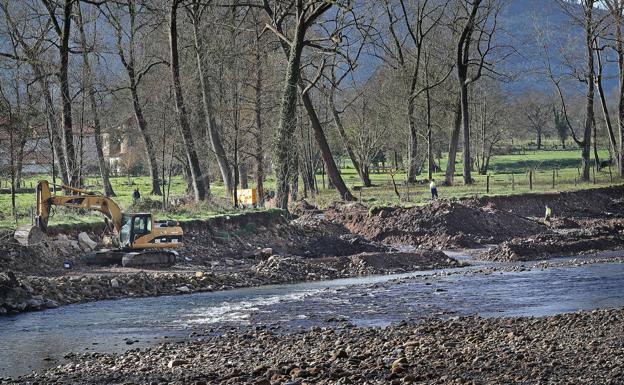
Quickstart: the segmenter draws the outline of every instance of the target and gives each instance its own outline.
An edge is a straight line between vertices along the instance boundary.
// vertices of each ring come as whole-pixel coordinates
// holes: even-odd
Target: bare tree
[[[57,75],[59,80],[61,101],[62,101],[62,121],[63,131],[62,140],[65,160],[69,183],[74,186],[81,184],[79,177],[80,171],[77,162],[77,158],[74,147],[73,123],[72,114],[72,96],[70,93],[70,88],[68,75],[70,47],[69,47],[72,19],[72,14],[75,0],[62,0],[60,5],[56,0],[41,0],[47,9],[53,29],[57,35],[60,42],[57,46],[59,53],[59,67]],[[61,15],[56,15],[59,7],[61,11]]]
[[[523,110],[523,115],[526,120],[527,125],[530,131],[534,132],[536,146],[539,151],[542,147],[542,140],[545,128],[546,128],[551,108],[549,104],[540,93],[534,91],[527,93],[522,97],[520,105]]]
[[[624,178],[624,41],[623,37],[624,15],[624,0],[601,0],[602,4],[608,9],[613,27],[613,47],[617,56],[619,86],[618,87],[618,142],[617,151],[613,151],[618,157],[617,161],[620,176]],[[600,56],[599,61],[600,64]]]
[[[419,0],[413,2],[384,0],[383,4],[388,23],[389,42],[382,41],[382,58],[394,68],[401,71],[401,75],[405,77],[409,86],[406,96],[406,112],[409,134],[407,179],[408,183],[414,183],[419,172],[418,151],[418,139],[419,135],[415,118],[416,101],[419,96],[441,84],[452,71],[452,63],[443,79],[428,83],[422,79],[424,72],[422,67],[426,49],[432,45],[430,41],[433,36],[440,31],[441,22],[450,1],[441,1]],[[444,65],[444,61],[440,61],[440,65]]]
[[[181,0],[173,0],[170,7],[169,18],[170,61],[171,74],[176,110],[182,134],[182,139],[190,170],[191,181],[195,200],[199,201],[207,199],[210,194],[210,190],[207,175],[203,175],[195,147],[184,101],[183,92],[180,80],[180,70],[178,46],[177,13]]]
[[[563,0],[557,0],[560,6],[576,24],[582,26],[584,31],[586,61],[586,65],[582,75],[574,73],[570,75],[574,76],[586,85],[585,102],[585,116],[582,131],[582,138],[578,137],[570,121],[568,114],[561,84],[562,78],[555,75],[553,67],[550,60],[549,51],[545,41],[543,44],[548,74],[556,89],[562,105],[562,114],[565,122],[572,135],[573,140],[581,149],[581,179],[584,181],[590,181],[590,163],[591,139],[592,129],[595,122],[594,101],[595,103],[595,74],[594,46],[597,32],[600,21],[595,19],[594,14],[594,10],[597,0],[583,0],[578,4],[571,4]],[[579,9],[582,11],[580,14],[576,11]]]
[[[233,189],[232,173],[230,165],[225,149],[223,145],[219,126],[215,114],[213,103],[212,88],[209,75],[204,65],[206,58],[206,49],[204,43],[205,38],[202,34],[200,28],[201,22],[205,14],[210,3],[205,3],[199,0],[193,0],[187,7],[189,16],[193,30],[193,39],[202,96],[203,113],[205,120],[207,133],[210,140],[211,146],[218,163],[227,196],[231,196]]]
[[[107,4],[105,15],[115,31],[117,53],[128,77],[128,87],[130,92],[135,119],[140,132],[145,143],[147,159],[151,182],[151,194],[162,195],[160,184],[155,148],[143,110],[139,95],[139,87],[145,75],[156,65],[162,64],[162,60],[151,60],[143,66],[137,62],[136,53],[137,38],[140,38],[140,32],[150,24],[146,21],[142,21],[138,19],[140,13],[144,11],[145,6],[135,0],[126,0],[113,3],[113,7]],[[127,17],[128,26],[124,26],[122,15]]]
[[[315,22],[319,18],[339,2],[330,2],[318,0],[280,2],[276,1],[271,5],[269,0],[263,0],[264,9],[271,20],[271,25],[266,26],[277,35],[288,60],[281,106],[280,119],[276,139],[275,151],[276,181],[276,207],[287,208],[290,188],[289,182],[292,176],[291,169],[293,164],[294,134],[297,125],[296,114],[298,88],[302,89],[301,97],[305,108],[309,116],[319,148],[329,176],[343,199],[352,200],[354,199],[345,184],[339,172],[332,155],[309,93],[310,87],[304,86],[301,71],[301,59],[304,46],[311,44],[306,39],[306,34]],[[286,36],[283,25],[288,16],[293,15],[293,33],[291,38]]]
[[[101,123],[97,100],[96,99],[96,92],[92,70],[89,58],[89,51],[92,50],[87,41],[82,13],[81,4],[76,5],[76,23],[78,27],[82,49],[82,53],[84,74],[85,91],[88,95],[93,123],[97,159],[102,181],[103,193],[107,196],[115,196],[115,194],[109,178],[109,167],[104,157]],[[94,20],[94,31],[97,27]]]
[[[459,85],[463,142],[463,151],[462,156],[464,184],[472,184],[471,169],[470,138],[469,94],[468,87],[479,79],[488,65],[487,58],[492,52],[494,35],[496,31],[499,8],[495,0],[475,0],[469,1],[459,0],[460,11],[456,22],[460,26],[456,52],[456,72]],[[472,73],[468,70],[474,67]]]

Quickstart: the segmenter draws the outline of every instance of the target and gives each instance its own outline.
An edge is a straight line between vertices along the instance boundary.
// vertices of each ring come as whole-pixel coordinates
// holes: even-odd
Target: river
[[[55,309],[0,318],[0,377],[13,377],[55,366],[65,362],[64,356],[70,352],[118,352],[200,333],[222,332],[231,328],[266,327],[277,332],[289,332],[312,327],[345,327],[358,326],[381,327],[404,320],[416,321],[433,316],[448,317],[468,315],[495,316],[539,316],[578,311],[624,306],[624,264],[593,264],[575,267],[563,267],[517,272],[499,272],[491,274],[446,274],[457,270],[435,271],[296,284],[270,286],[176,296],[105,301],[65,306]],[[469,271],[475,267],[463,268]]]

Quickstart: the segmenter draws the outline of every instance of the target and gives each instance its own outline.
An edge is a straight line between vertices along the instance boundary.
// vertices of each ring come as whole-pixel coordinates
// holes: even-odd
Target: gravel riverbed
[[[409,383],[434,384],[624,384],[624,309],[612,309],[589,312],[573,313],[540,318],[489,318],[471,317],[443,320],[433,319],[417,324],[403,323],[385,328],[312,329],[301,333],[278,335],[261,328],[243,332],[214,335],[198,333],[181,342],[163,344],[144,350],[135,349],[122,354],[88,354],[75,356],[72,362],[41,373],[15,379],[3,379],[2,384],[230,384],[396,384]]]

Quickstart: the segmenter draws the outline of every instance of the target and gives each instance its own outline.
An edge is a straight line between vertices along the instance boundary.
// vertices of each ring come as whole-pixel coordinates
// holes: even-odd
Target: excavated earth
[[[489,248],[479,258],[494,261],[523,261],[617,249],[624,247],[624,187],[611,187],[573,192],[546,194],[531,194],[502,197],[484,197],[477,199],[443,200],[412,208],[386,207],[367,208],[358,204],[337,204],[325,212],[325,219],[343,225],[355,234],[386,244],[405,244],[426,249],[444,249],[485,247]],[[552,209],[553,217],[546,222],[543,217],[546,205]]]
[[[182,224],[185,232],[185,246],[179,250],[181,256],[176,265],[170,268],[144,270],[118,267],[93,267],[84,265],[82,259],[88,245],[77,240],[77,235],[83,230],[102,247],[107,245],[107,236],[96,226],[86,228],[54,229],[52,235],[39,244],[24,247],[6,236],[0,248],[0,315],[51,308],[66,304],[107,299],[193,293],[262,285],[333,279],[375,274],[390,274],[421,270],[461,266],[458,262],[439,251],[421,250],[410,252],[399,252],[386,245],[370,241],[351,233],[342,226],[310,216],[289,220],[281,210],[219,217],[204,221],[186,222]],[[73,268],[66,271],[63,267],[63,262],[72,262]]]

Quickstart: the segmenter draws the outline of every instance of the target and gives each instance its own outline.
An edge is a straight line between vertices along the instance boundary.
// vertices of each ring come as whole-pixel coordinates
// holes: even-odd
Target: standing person
[[[434,200],[438,198],[437,185],[436,187],[435,179],[432,179],[430,182],[430,186],[429,184],[431,195],[431,199]]]
[[[132,195],[133,201],[136,204],[139,200],[141,197],[141,195],[138,188],[135,188]]]

